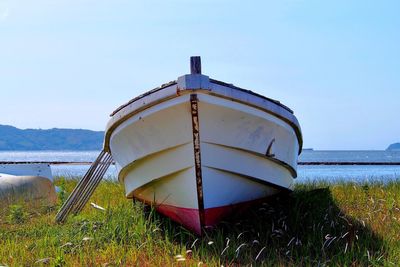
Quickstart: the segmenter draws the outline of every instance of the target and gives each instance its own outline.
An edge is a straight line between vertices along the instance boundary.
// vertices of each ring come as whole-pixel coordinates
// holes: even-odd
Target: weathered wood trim
[[[190,59],[190,64],[191,74],[201,74],[201,60],[200,56],[192,56]]]
[[[196,94],[191,94],[190,100],[191,110],[192,121],[193,141],[194,151],[195,171],[197,191],[198,203],[200,222],[201,227],[203,226],[205,221],[204,218],[204,210],[203,187],[202,177],[201,164],[200,138],[199,116],[198,107],[198,100]]]

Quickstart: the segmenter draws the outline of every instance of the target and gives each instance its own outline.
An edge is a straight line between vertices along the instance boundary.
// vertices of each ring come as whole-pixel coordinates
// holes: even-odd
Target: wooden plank
[[[195,170],[197,190],[198,203],[198,207],[200,219],[200,227],[203,227],[205,221],[204,214],[203,186],[202,178],[201,165],[200,139],[199,119],[198,104],[197,94],[192,94],[190,100],[191,109],[192,123],[193,140],[194,152]]]
[[[105,173],[112,161],[111,155],[103,150],[92,164],[89,169],[83,177],[78,183],[70,195],[57,214],[55,220],[61,223],[65,221],[68,215],[72,212],[76,214],[83,208],[89,198],[92,194],[103,177]]]
[[[190,59],[190,64],[191,74],[201,74],[201,60],[200,56],[192,56]]]
[[[75,215],[79,213],[83,208],[90,198],[99,184],[108,168],[112,159],[111,155],[108,152],[103,158],[96,169],[96,173],[92,175],[90,182],[87,186],[83,192],[81,197],[77,202],[72,211]]]

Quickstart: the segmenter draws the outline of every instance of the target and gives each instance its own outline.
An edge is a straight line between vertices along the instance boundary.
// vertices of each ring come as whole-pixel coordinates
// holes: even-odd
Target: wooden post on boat
[[[103,150],[92,164],[86,173],[83,177],[78,183],[70,195],[57,214],[55,220],[60,223],[64,222],[70,213],[76,214],[80,212],[91,196],[103,177],[108,168],[111,164],[113,160],[111,154],[108,152]]]
[[[190,64],[191,74],[201,74],[201,60],[200,56],[192,56],[190,59]]]

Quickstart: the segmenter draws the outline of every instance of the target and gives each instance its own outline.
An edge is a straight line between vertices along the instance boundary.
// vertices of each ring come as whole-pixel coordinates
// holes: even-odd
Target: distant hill
[[[400,143],[393,143],[395,144],[391,144],[386,150],[392,151],[393,150],[400,150]]]
[[[79,129],[61,129],[55,128],[46,130],[38,129],[27,129],[23,130],[12,126],[4,125],[0,125],[0,150],[20,150],[18,151],[28,150],[101,150],[102,148],[104,133],[103,131],[95,131]]]

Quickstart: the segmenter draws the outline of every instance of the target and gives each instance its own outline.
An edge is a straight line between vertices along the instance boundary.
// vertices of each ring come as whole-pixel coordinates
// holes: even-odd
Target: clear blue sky
[[[56,1],[52,0],[40,1],[0,0],[0,94],[1,103],[0,124],[8,124],[23,128],[84,128],[103,131],[111,111],[118,106],[141,93],[189,72],[189,56],[201,54],[204,74],[257,92],[279,100],[293,109],[302,126],[305,146],[320,149],[385,149],[389,144],[400,140],[400,1],[210,1]]]

